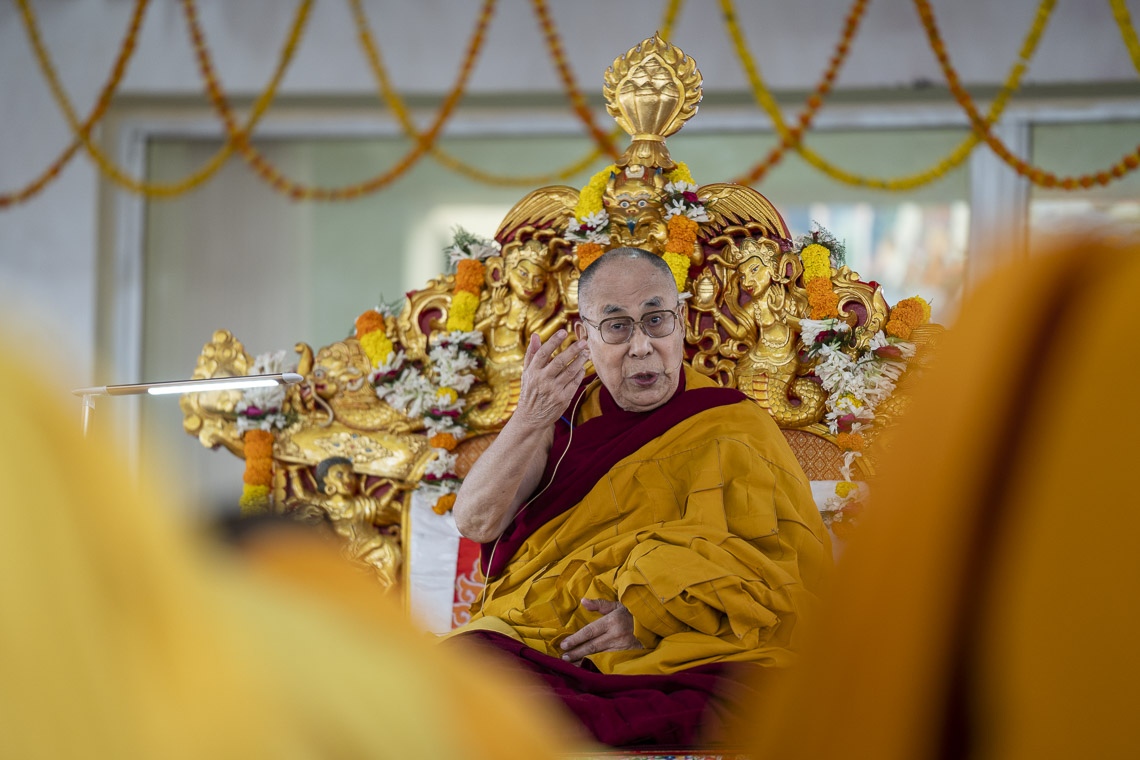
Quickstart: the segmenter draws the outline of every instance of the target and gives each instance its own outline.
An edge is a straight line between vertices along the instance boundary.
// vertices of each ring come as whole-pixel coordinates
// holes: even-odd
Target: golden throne
[[[886,432],[905,404],[904,388],[939,333],[923,300],[916,297],[889,306],[876,283],[867,283],[843,264],[841,246],[822,230],[794,240],[777,209],[749,186],[695,183],[686,166],[671,157],[665,141],[698,111],[702,80],[693,60],[655,35],[618,58],[604,76],[607,110],[633,139],[620,160],[598,172],[582,189],[555,185],[530,192],[511,209],[490,241],[460,231],[450,250],[454,270],[428,282],[397,307],[367,308],[358,319],[354,336],[317,350],[298,342],[297,370],[306,380],[270,398],[234,392],[183,397],[184,429],[210,447],[222,445],[247,460],[243,508],[319,516],[330,521],[345,541],[345,552],[373,571],[384,586],[400,586],[413,610],[436,631],[462,621],[464,607],[479,589],[474,546],[459,538],[447,513],[462,477],[516,408],[524,349],[533,333],[545,339],[577,319],[577,281],[581,271],[604,251],[617,246],[639,246],[664,257],[688,298],[687,359],[695,369],[725,386],[737,387],[771,412],[807,473],[825,518],[838,535],[857,516],[864,493],[858,483],[873,467],[865,450]],[[253,359],[234,336],[220,329],[200,355],[194,377],[214,377],[283,369],[285,351]]]

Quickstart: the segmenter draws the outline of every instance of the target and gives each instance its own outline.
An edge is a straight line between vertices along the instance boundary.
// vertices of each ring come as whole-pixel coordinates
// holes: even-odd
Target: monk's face
[[[684,353],[684,329],[685,305],[681,304],[673,278],[645,261],[619,260],[609,264],[594,277],[587,293],[580,293],[579,312],[595,326],[615,317],[630,317],[637,322],[654,311],[671,310],[678,316],[672,333],[659,338],[652,338],[636,324],[628,342],[614,344],[603,342],[598,327],[581,323],[577,326],[579,337],[585,336],[597,375],[621,408],[637,412],[648,411],[665,403],[678,387]]]

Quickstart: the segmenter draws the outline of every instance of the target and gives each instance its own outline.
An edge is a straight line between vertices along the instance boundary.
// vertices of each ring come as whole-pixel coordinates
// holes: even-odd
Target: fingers
[[[566,637],[560,645],[564,653],[562,659],[569,662],[578,663],[585,657],[599,652],[642,648],[641,644],[633,633],[633,618],[627,609],[617,601],[594,599],[582,599],[582,606],[587,610],[604,613],[602,617],[584,626],[576,632]]]
[[[518,405],[514,415],[528,424],[538,426],[553,423],[562,414],[585,374],[584,369],[589,355],[584,341],[575,341],[555,356],[556,351],[566,339],[568,332],[564,329],[558,331],[547,341],[536,347],[539,337],[532,335],[524,364]]]
[[[537,333],[532,333],[530,338],[525,356],[524,355],[523,366],[524,371],[528,367],[541,346],[541,339]]]
[[[619,605],[618,601],[599,599],[582,598],[581,603],[582,607],[590,611],[599,612],[603,614],[607,614],[617,608]]]

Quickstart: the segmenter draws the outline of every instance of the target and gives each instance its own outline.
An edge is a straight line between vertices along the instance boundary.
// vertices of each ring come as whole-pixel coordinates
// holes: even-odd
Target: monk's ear
[[[587,340],[587,334],[585,325],[580,321],[574,323],[574,332],[577,339],[582,340]]]

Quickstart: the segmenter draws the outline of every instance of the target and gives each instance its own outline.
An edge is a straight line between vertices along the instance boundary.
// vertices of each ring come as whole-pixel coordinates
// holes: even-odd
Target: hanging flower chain
[[[854,336],[846,323],[836,318],[802,320],[800,336],[805,359],[813,364],[813,370],[827,394],[825,419],[840,448],[844,450],[844,463],[841,470],[845,480],[852,481],[851,468],[855,460],[862,456],[865,443],[861,431],[875,422],[875,408],[893,393],[898,380],[915,351],[913,344],[886,336],[882,331],[875,334],[866,348],[857,352],[854,346]]]
[[[245,390],[235,408],[237,415],[236,430],[243,435],[243,451],[245,459],[245,470],[243,476],[243,491],[238,503],[244,515],[266,511],[270,503],[270,490],[273,478],[273,459],[274,431],[285,428],[294,421],[294,414],[284,412],[286,389],[280,385],[266,388],[253,388]],[[258,355],[250,368],[250,374],[272,374],[291,370],[285,363],[285,350]]]
[[[832,281],[832,266],[830,250],[822,244],[812,243],[801,249],[800,256],[804,267],[803,278],[808,294],[812,320],[826,320],[838,318],[838,297],[833,288]]]

